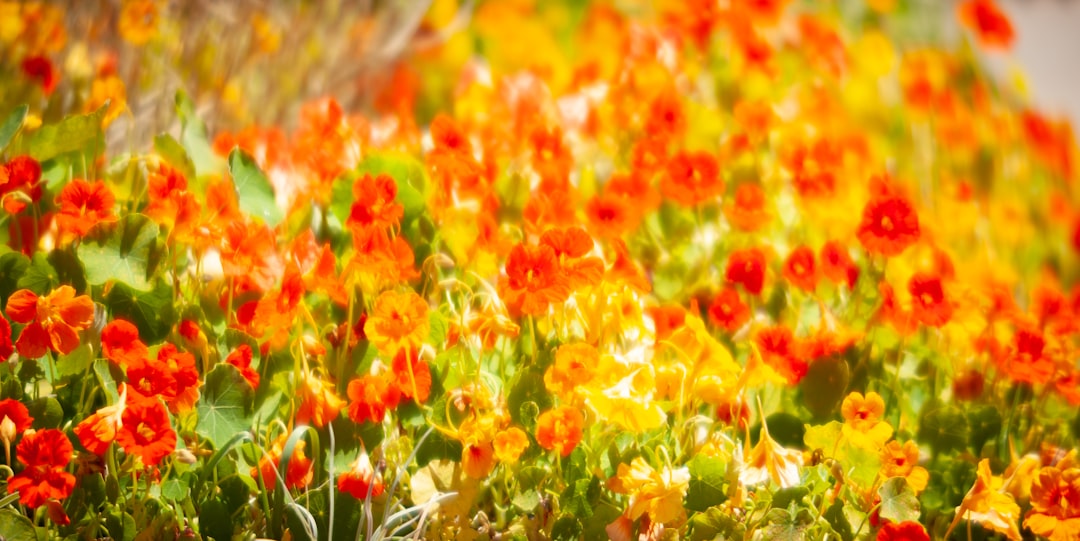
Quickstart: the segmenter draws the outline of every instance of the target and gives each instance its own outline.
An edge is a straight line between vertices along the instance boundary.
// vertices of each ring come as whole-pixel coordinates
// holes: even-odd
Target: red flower
[[[128,321],[117,319],[106,325],[102,331],[101,339],[102,351],[106,358],[122,366],[138,363],[149,357],[149,351],[146,345],[140,340],[137,327]]]
[[[897,256],[920,238],[920,230],[918,217],[912,204],[908,199],[893,195],[878,196],[867,203],[857,233],[858,238],[867,251],[888,256]]]
[[[808,370],[808,363],[797,355],[800,349],[791,329],[785,326],[776,326],[763,329],[757,333],[754,339],[765,363],[769,365],[786,378],[790,384],[795,385],[805,376]]]
[[[930,541],[927,531],[920,523],[912,521],[906,521],[901,523],[886,522],[879,531],[877,537],[877,541]]]
[[[655,339],[657,343],[667,339],[678,329],[685,324],[686,310],[678,305],[669,305],[646,308],[646,313],[653,319],[655,332]]]
[[[706,152],[683,152],[674,156],[668,163],[666,169],[667,173],[662,180],[661,189],[668,198],[685,207],[691,207],[718,197],[723,193],[724,187],[716,157]]]
[[[33,420],[25,406],[19,401],[12,399],[0,400],[0,440],[8,444],[14,441],[17,436],[30,428]]]
[[[62,431],[55,429],[26,432],[17,448],[17,460],[25,466],[22,471],[8,479],[7,489],[10,494],[18,492],[20,501],[29,508],[37,508],[51,498],[59,500],[67,498],[75,487],[75,477],[65,471],[73,453],[73,447]]]
[[[401,392],[395,381],[384,375],[369,375],[350,381],[347,390],[347,394],[350,401],[348,415],[355,423],[360,424],[370,420],[376,423],[381,423],[387,410],[396,408],[400,400]]]
[[[368,496],[377,497],[383,493],[384,487],[381,477],[375,473],[367,453],[361,452],[361,454],[348,471],[338,477],[338,491],[349,494],[359,500],[365,500]]]
[[[766,195],[759,184],[749,183],[743,183],[738,186],[733,201],[725,207],[724,212],[729,222],[737,229],[748,232],[755,231],[768,223],[770,216],[766,206]]]
[[[116,441],[128,455],[139,456],[144,464],[150,466],[157,466],[162,460],[176,449],[177,437],[176,432],[171,428],[168,412],[164,404],[155,399],[130,399],[122,415],[122,425],[116,435]]]
[[[60,209],[55,218],[61,237],[81,237],[87,234],[96,223],[116,221],[117,217],[113,212],[115,197],[104,181],[98,181],[92,184],[80,179],[74,179],[62,189],[56,200],[56,204]]]
[[[0,362],[6,360],[11,357],[15,350],[12,341],[12,330],[10,324],[5,317],[0,316]]]
[[[52,94],[58,82],[56,71],[51,61],[46,56],[36,55],[24,59],[21,65],[22,72],[29,77],[38,80],[45,95],[48,96]]]
[[[761,293],[765,279],[766,261],[764,253],[759,248],[751,248],[732,252],[729,257],[725,275],[728,282],[740,284],[749,293],[756,295]]]
[[[63,354],[71,353],[79,344],[78,331],[85,329],[94,321],[94,302],[86,295],[75,297],[75,290],[70,286],[64,285],[59,287],[46,296],[40,297],[31,291],[26,289],[17,291],[9,297],[5,313],[14,321],[26,325],[18,338],[16,347],[20,355],[27,358],[40,358],[50,349]]]
[[[816,288],[818,277],[815,259],[813,251],[809,248],[805,246],[799,246],[790,253],[784,264],[783,275],[786,280],[793,285],[809,292],[813,292]]]
[[[394,179],[387,174],[381,174],[374,177],[370,175],[365,175],[354,182],[353,193],[356,202],[352,206],[346,224],[354,231],[354,235],[365,236],[373,229],[382,230],[396,226],[403,216],[403,206],[396,202],[398,188]]]
[[[720,292],[714,297],[708,310],[709,319],[729,332],[734,332],[743,326],[750,318],[750,309],[741,299],[735,289],[728,287]]]
[[[428,363],[418,358],[416,351],[410,354],[411,364],[406,357],[406,350],[402,349],[395,355],[392,368],[397,380],[396,384],[403,396],[407,398],[413,398],[419,404],[425,403],[429,397],[432,379]]]
[[[923,273],[916,273],[911,278],[908,285],[908,289],[912,297],[912,314],[915,320],[929,326],[940,327],[946,324],[952,316],[953,307],[946,296],[940,277]]]
[[[1005,49],[1010,48],[1015,36],[1013,27],[1009,18],[997,5],[993,0],[966,0],[958,6],[958,12],[959,18],[964,26],[975,32],[980,43],[985,47]]]
[[[39,200],[43,191],[40,184],[41,170],[40,163],[28,156],[17,156],[0,168],[0,196],[3,208],[10,214],[17,214],[23,210],[29,202],[35,202]]]
[[[550,304],[562,302],[568,298],[570,290],[561,268],[555,251],[551,246],[543,245],[535,246],[518,243],[511,251],[505,265],[506,276],[500,279],[499,288],[502,298],[511,309],[528,315],[546,312]]]
[[[225,362],[234,366],[239,370],[241,374],[249,383],[253,389],[258,389],[260,381],[260,373],[252,368],[253,351],[249,345],[245,344],[241,344],[225,358]]]
[[[829,241],[822,247],[820,255],[822,273],[828,279],[836,284],[846,283],[849,289],[853,289],[860,273],[859,269],[855,264],[846,248],[835,241]]]

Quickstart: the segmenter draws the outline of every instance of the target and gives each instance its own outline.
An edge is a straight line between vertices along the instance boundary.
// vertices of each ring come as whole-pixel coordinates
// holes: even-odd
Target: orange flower
[[[859,269],[855,264],[846,248],[836,241],[829,241],[822,247],[820,255],[822,274],[835,284],[846,283],[849,289],[853,289],[860,273]]]
[[[188,183],[186,178],[177,170],[161,162],[157,171],[148,173],[148,194],[149,202],[143,213],[159,224],[166,226],[170,231],[170,236],[176,233],[188,234],[191,230],[200,214],[201,209],[193,194],[187,192]]]
[[[166,343],[159,350],[156,359],[143,358],[129,361],[127,373],[128,382],[140,394],[146,397],[160,396],[168,403],[170,411],[176,414],[188,411],[193,408],[199,396],[199,375],[193,355],[187,352],[181,352],[172,343]]]
[[[0,168],[0,200],[4,209],[11,214],[18,214],[30,203],[38,201],[42,195],[41,176],[41,168],[39,162],[28,156],[16,156]]]
[[[1015,36],[1013,27],[1009,18],[993,0],[966,0],[958,6],[958,16],[963,25],[974,32],[982,45],[988,48],[1010,49]]]
[[[706,152],[681,152],[672,157],[666,168],[666,174],[663,178],[661,188],[665,196],[679,204],[686,207],[692,207],[718,197],[723,193],[724,187],[716,157]]]
[[[79,344],[78,331],[88,328],[94,319],[94,305],[89,296],[84,295],[76,297],[72,286],[62,285],[47,295],[40,297],[28,289],[18,290],[10,296],[6,308],[6,312],[13,322],[26,324],[15,345],[20,355],[27,358],[40,358],[50,349],[63,354],[71,353]]]
[[[640,221],[641,215],[632,208],[630,202],[622,197],[611,195],[598,195],[591,199],[586,208],[586,212],[591,230],[600,238],[618,238],[637,229]]]
[[[658,95],[651,103],[645,125],[645,132],[654,137],[670,139],[682,136],[688,123],[679,98],[680,94],[670,87]]]
[[[566,280],[561,271],[558,259],[554,250],[548,245],[533,246],[519,243],[513,247],[507,258],[505,266],[505,276],[500,278],[499,293],[503,300],[512,310],[528,315],[542,314],[547,311],[549,304],[563,302],[568,298],[570,290]]]
[[[790,328],[782,325],[766,328],[758,331],[754,338],[755,343],[760,350],[763,360],[786,379],[790,385],[797,385],[806,374],[809,367],[807,361],[799,357],[799,345]]]
[[[405,350],[399,350],[393,361],[392,369],[397,379],[397,386],[404,397],[413,399],[419,404],[425,403],[429,397],[432,383],[432,377],[428,363],[420,359],[416,351],[411,352],[407,358]]]
[[[418,351],[420,346],[428,337],[430,326],[428,316],[429,304],[414,291],[400,292],[392,290],[383,292],[376,300],[364,326],[364,331],[367,337],[380,353],[389,357],[395,355],[399,350]]]
[[[538,126],[531,134],[529,138],[532,150],[532,165],[541,178],[541,191],[552,191],[543,188],[550,188],[554,190],[565,190],[568,186],[569,175],[573,165],[573,157],[562,141],[562,133],[560,128],[554,127],[547,129]]]
[[[888,256],[897,256],[919,239],[920,231],[918,217],[912,204],[908,199],[893,195],[878,196],[867,203],[857,233],[858,238],[867,251]]]
[[[755,183],[742,183],[737,188],[733,201],[724,207],[724,214],[733,227],[742,231],[750,232],[758,230],[767,224],[770,218],[769,212],[766,208],[766,196],[761,186]]]
[[[565,457],[569,455],[581,440],[583,433],[584,418],[579,410],[571,407],[564,406],[546,411],[540,415],[537,421],[537,430],[536,437],[539,444],[542,448],[555,451]]]
[[[122,426],[124,413],[126,409],[127,395],[127,388],[126,384],[120,384],[120,397],[116,405],[102,407],[83,420],[75,427],[74,431],[83,447],[92,453],[100,456],[104,455],[108,447],[116,438],[118,432]]]
[[[909,280],[908,289],[912,297],[912,314],[915,320],[929,326],[940,327],[946,324],[950,319],[954,309],[946,295],[940,277],[923,273],[916,273]]]
[[[382,174],[373,177],[367,174],[353,182],[353,194],[355,202],[352,206],[346,224],[357,235],[366,236],[372,230],[383,230],[397,226],[403,216],[403,206],[396,202],[398,188],[394,179],[388,175]]]
[[[494,447],[491,441],[466,441],[463,447],[461,461],[462,469],[468,477],[476,479],[483,479],[487,477],[494,468],[496,464],[494,452]]]
[[[918,466],[919,456],[919,450],[917,444],[913,441],[908,441],[902,445],[896,440],[891,440],[883,447],[880,455],[882,466],[881,473],[883,478],[900,477],[905,478],[916,494],[922,492],[928,484],[929,476],[927,469]]]
[[[338,476],[338,491],[349,494],[359,500],[364,500],[369,497],[378,497],[383,493],[384,487],[381,475],[376,474],[366,452],[361,451],[360,456],[353,462],[348,471]]]
[[[108,323],[102,331],[101,338],[102,352],[109,360],[122,366],[140,362],[149,357],[149,351],[147,347],[139,338],[138,329],[131,323],[119,318]]]
[[[241,344],[225,358],[225,362],[234,366],[239,370],[241,374],[253,389],[258,389],[260,381],[260,375],[258,371],[252,368],[253,352],[250,346],[246,344]]]
[[[771,104],[762,100],[742,100],[735,104],[734,113],[735,120],[752,141],[762,141],[767,135],[772,123],[776,117]]]
[[[729,282],[740,284],[749,293],[756,295],[760,294],[764,283],[766,267],[766,260],[764,252],[756,247],[742,250],[733,251],[729,256],[724,278]]]
[[[1013,347],[1003,355],[1004,359],[1004,370],[1014,381],[1040,384],[1048,382],[1054,374],[1054,362],[1044,354],[1045,342],[1044,335],[1036,329],[1022,328],[1015,333]]]
[[[493,441],[494,450],[496,458],[501,462],[508,464],[512,464],[516,463],[520,456],[529,445],[529,441],[526,433],[517,427],[511,427],[507,429],[499,432],[495,437]]]
[[[285,487],[290,490],[305,487],[311,482],[314,472],[313,461],[305,455],[306,441],[300,440],[293,449],[284,478]],[[282,433],[273,443],[270,448],[261,458],[258,466],[251,469],[252,477],[260,475],[267,490],[271,491],[276,490],[278,474],[277,468],[289,434]]]
[[[88,233],[93,226],[99,223],[116,221],[117,217],[113,212],[115,198],[108,186],[102,180],[92,183],[80,179],[74,179],[63,188],[55,200],[59,210],[55,218],[61,238],[82,237]]]
[[[1052,541],[1068,541],[1080,538],[1080,468],[1073,468],[1043,467],[1033,481],[1031,488],[1031,509],[1025,517],[1025,526],[1037,535],[1048,538]]]
[[[380,424],[385,416],[387,409],[395,409],[399,402],[401,394],[396,382],[385,375],[367,375],[349,382],[347,394],[350,401],[348,413],[350,418],[357,424],[362,424],[369,420]]]
[[[646,312],[653,321],[656,343],[658,344],[668,338],[678,329],[684,325],[686,315],[686,311],[682,306],[676,305],[666,305],[646,308]]]
[[[631,150],[631,160],[632,174],[624,177],[614,177],[609,180],[609,186],[615,184],[616,186],[610,188],[615,193],[627,193],[623,188],[632,187],[638,188],[631,191],[640,194],[649,193],[652,197],[643,199],[649,209],[655,208],[660,202],[659,194],[654,191],[648,181],[653,174],[662,170],[668,162],[667,140],[657,137],[645,137],[638,140]]]
[[[615,252],[615,260],[605,274],[605,280],[618,283],[624,283],[642,293],[648,293],[651,289],[651,285],[644,273],[633,260],[624,241],[620,239],[615,239],[610,244],[611,249]]]
[[[1013,497],[1001,490],[1002,480],[993,476],[989,464],[989,459],[982,459],[978,464],[976,481],[957,508],[955,517],[944,537],[948,538],[952,530],[960,520],[965,518],[1003,534],[1011,540],[1018,541],[1022,538],[1017,524],[1021,511]]]
[[[68,497],[74,489],[76,478],[65,471],[73,455],[73,447],[62,431],[56,429],[36,430],[24,434],[16,450],[17,459],[24,467],[21,472],[7,479],[7,489],[9,494],[19,493],[19,501],[30,508],[37,508],[50,499],[62,500]]]
[[[556,350],[554,363],[547,369],[544,375],[545,387],[551,392],[562,397],[569,397],[579,385],[587,385],[592,379],[599,363],[600,355],[596,348],[586,343],[563,344]]]
[[[29,414],[28,409],[19,401],[12,399],[4,399],[0,401],[0,440],[9,445],[15,440],[18,435],[23,433],[31,427],[33,419]]]
[[[295,415],[297,424],[309,424],[320,428],[337,418],[344,401],[333,392],[332,388],[309,372],[305,372],[297,389],[298,398],[300,402]]]
[[[913,331],[917,326],[917,322],[911,312],[906,310],[901,306],[891,285],[884,281],[879,284],[879,290],[882,298],[881,305],[878,310],[878,318],[891,324],[900,334],[907,334]]]
[[[554,252],[565,280],[570,287],[575,290],[584,287],[597,285],[603,276],[604,268],[603,261],[596,257],[586,257],[588,253],[592,251],[595,243],[585,230],[579,227],[573,227],[566,229],[550,229],[541,236],[540,244],[551,247]]]
[[[816,288],[818,277],[816,264],[813,251],[809,248],[805,246],[799,246],[793,250],[785,261],[783,271],[783,276],[788,282],[797,287],[812,293]]]
[[[171,427],[168,412],[164,404],[156,399],[137,399],[131,401],[122,412],[122,424],[116,433],[116,441],[127,454],[140,457],[143,463],[148,466],[156,466],[176,449],[177,434]]]
[[[841,412],[845,422],[843,429],[844,434],[849,437],[860,438],[866,438],[866,441],[876,446],[884,444],[893,435],[893,427],[881,419],[884,413],[884,402],[881,396],[875,392],[868,392],[865,396],[858,392],[851,392],[844,400],[841,406]]]
[[[709,319],[729,332],[733,332],[739,329],[749,321],[751,315],[749,307],[744,303],[735,289],[726,287],[713,298],[708,310]]]

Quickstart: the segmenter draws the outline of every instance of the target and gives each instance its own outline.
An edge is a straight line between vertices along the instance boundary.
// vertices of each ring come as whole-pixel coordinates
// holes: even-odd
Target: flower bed
[[[602,3],[442,2],[404,22],[408,46],[370,46],[381,20],[332,8],[252,11],[250,30],[221,36],[223,47],[265,67],[332,50],[336,33],[356,37],[390,60],[359,74],[359,91],[305,102],[280,127],[258,124],[259,103],[289,105],[289,72],[239,72],[217,94],[204,90],[213,73],[183,63],[212,54],[214,43],[193,37],[204,13],[136,0],[90,24],[115,30],[120,37],[75,39],[78,16],[46,4],[0,4],[0,221],[0,357],[1,535],[6,539],[679,539],[1074,539],[1080,527],[1077,331],[1080,327],[1080,235],[1072,129],[1026,104],[1021,90],[988,77],[979,57],[1011,47],[1012,25],[992,0],[968,0],[958,5],[963,34],[956,45],[929,41],[912,6],[881,0],[812,6],[785,2]],[[176,92],[171,128],[152,134],[169,53],[201,92]],[[330,77],[300,62],[295,74]]]

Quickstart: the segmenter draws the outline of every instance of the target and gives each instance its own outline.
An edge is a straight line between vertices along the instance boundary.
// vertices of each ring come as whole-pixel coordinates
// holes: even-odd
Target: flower
[[[849,289],[853,289],[860,273],[860,269],[856,266],[846,248],[836,241],[829,241],[821,248],[820,257],[822,274],[835,284],[845,283]]]
[[[798,343],[789,327],[781,325],[762,329],[754,336],[754,342],[760,350],[764,362],[785,378],[792,385],[797,385],[806,374],[809,368],[808,362],[799,355],[800,348]]]
[[[724,278],[729,282],[740,284],[749,293],[756,295],[760,294],[764,283],[766,267],[766,260],[764,252],[758,248],[745,249],[733,251],[729,256]]]
[[[570,291],[569,285],[562,271],[555,251],[551,246],[545,245],[533,246],[519,243],[512,248],[507,258],[505,268],[505,276],[499,279],[499,292],[502,299],[511,309],[526,315],[534,315],[546,312],[550,304],[562,302],[568,298]]]
[[[117,30],[125,41],[137,46],[144,45],[157,34],[156,26],[159,16],[158,7],[154,0],[125,0],[117,24]]]
[[[1004,353],[1002,362],[1004,370],[1014,381],[1038,384],[1049,382],[1054,372],[1054,364],[1051,358],[1044,354],[1046,342],[1044,336],[1037,328],[1020,328],[1014,336],[1014,345]]]
[[[42,195],[41,176],[41,166],[36,160],[29,156],[16,156],[0,168],[0,200],[4,209],[11,214],[17,214],[24,210],[29,203],[38,201]]]
[[[919,450],[917,444],[913,441],[908,441],[902,445],[896,440],[891,440],[883,447],[880,455],[882,466],[881,473],[883,478],[904,477],[916,494],[922,492],[928,484],[929,474],[927,470],[917,465],[919,458]]]
[[[921,272],[913,275],[909,280],[908,289],[912,297],[912,314],[915,320],[929,326],[940,327],[948,323],[952,315],[953,308],[946,294],[940,277]]]
[[[530,445],[527,435],[524,431],[516,427],[511,427],[497,433],[493,441],[495,456],[499,461],[508,464],[513,464],[517,462],[520,456]]]
[[[564,457],[569,455],[581,440],[583,433],[584,418],[578,409],[566,406],[562,406],[543,412],[537,419],[536,439],[542,448],[555,451]]]
[[[859,240],[868,252],[889,256],[897,256],[919,239],[920,229],[918,217],[912,203],[906,198],[894,195],[886,195],[871,199],[865,206],[857,234]]]
[[[30,78],[38,81],[42,89],[43,93],[47,96],[51,95],[55,89],[58,82],[57,71],[48,57],[42,55],[28,56],[22,61],[21,66],[22,72]]]
[[[963,25],[974,32],[980,43],[987,48],[1010,49],[1015,36],[1013,27],[1009,18],[993,0],[966,0],[958,6],[958,17]]]
[[[799,246],[793,250],[785,261],[783,271],[783,275],[786,280],[793,285],[799,288],[812,293],[816,287],[818,278],[817,267],[815,262],[814,253],[811,249],[805,246]]]
[[[679,521],[685,517],[686,511],[683,502],[689,487],[690,475],[687,467],[673,468],[667,466],[658,471],[652,467],[639,455],[633,459],[630,464],[620,463],[617,468],[615,488],[619,492],[630,495],[628,506],[622,515],[633,521],[646,514],[651,522],[660,523],[668,523]]]
[[[260,381],[260,375],[258,371],[252,368],[253,352],[251,348],[248,344],[241,344],[225,358],[225,362],[236,367],[244,378],[250,384],[253,389],[258,389]]]
[[[395,180],[388,175],[382,174],[372,177],[368,173],[354,181],[353,192],[355,202],[351,207],[349,216],[345,224],[352,229],[355,235],[366,235],[373,230],[383,230],[397,226],[403,216],[403,205],[396,202],[398,189]]]
[[[387,409],[395,409],[400,401],[401,392],[395,382],[385,375],[367,375],[349,382],[347,389],[347,395],[350,401],[348,412],[349,417],[357,424],[362,424],[369,420],[381,424]]]
[[[139,363],[149,357],[149,351],[146,345],[140,340],[138,330],[135,325],[125,320],[115,319],[107,324],[102,330],[101,339],[102,352],[109,360],[122,366]]]
[[[766,225],[770,219],[770,215],[766,207],[766,196],[761,186],[755,183],[743,183],[738,186],[733,200],[724,207],[724,213],[730,223],[737,229],[748,232],[756,231]]]
[[[126,409],[127,395],[127,388],[126,384],[120,384],[120,397],[116,404],[100,408],[94,413],[79,422],[74,431],[83,447],[92,453],[100,456],[105,454],[108,447],[116,438],[117,434],[123,423],[123,415]]]
[[[284,479],[285,487],[290,490],[305,487],[311,482],[314,473],[313,462],[305,453],[306,441],[300,439],[294,447],[287,466]],[[261,476],[263,483],[267,490],[272,491],[276,489],[278,484],[279,473],[277,469],[288,437],[288,433],[282,433],[270,446],[266,453],[260,458],[258,466],[251,468],[251,477]]]
[[[23,433],[30,428],[33,420],[29,413],[28,409],[19,401],[12,399],[4,399],[0,401],[0,438],[6,445],[10,445],[15,440],[18,435]]]
[[[708,310],[709,320],[730,332],[738,330],[749,321],[751,314],[750,309],[742,300],[736,290],[730,287],[726,287],[713,297]]]
[[[1024,525],[1037,535],[1048,538],[1052,541],[1067,541],[1080,537],[1080,468],[1072,467],[1068,464],[1059,463],[1057,467],[1042,467],[1031,484],[1031,509],[1025,517]]]
[[[14,322],[26,324],[16,343],[16,348],[21,356],[28,358],[40,358],[50,349],[66,355],[79,346],[78,331],[88,328],[94,319],[94,304],[88,295],[76,296],[72,286],[62,285],[47,295],[41,297],[27,289],[18,290],[10,296],[6,308],[6,313]]]
[[[305,371],[298,386],[297,391],[299,402],[295,415],[297,423],[305,424],[309,423],[316,427],[322,428],[337,417],[341,408],[346,403],[333,392],[332,386],[328,386],[323,380],[317,377],[309,371]]]
[[[544,378],[545,387],[557,396],[569,398],[578,386],[588,384],[592,379],[599,363],[600,353],[592,345],[585,343],[562,344],[556,351],[554,363],[545,371]]]
[[[56,199],[59,210],[55,217],[61,238],[80,238],[86,235],[96,224],[116,221],[117,217],[113,212],[115,198],[108,186],[101,180],[91,183],[81,179],[74,179],[62,189]]]
[[[7,488],[9,494],[19,493],[19,501],[30,508],[37,508],[50,499],[62,500],[68,497],[74,489],[76,478],[65,470],[73,455],[73,447],[62,431],[55,429],[46,429],[37,431],[29,431],[24,434],[16,450],[17,459],[24,467],[21,471],[8,479]]]
[[[889,522],[885,523],[879,531],[876,540],[879,541],[930,541],[930,538],[924,526],[918,522],[914,521],[906,521],[899,523]]]
[[[171,426],[167,409],[161,401],[156,399],[138,399],[130,402],[123,410],[121,416],[122,424],[116,433],[116,441],[128,455],[138,456],[146,466],[156,466],[176,449],[177,435]]]
[[[428,303],[412,290],[405,292],[385,291],[377,298],[365,324],[364,331],[370,341],[383,355],[392,356],[402,349],[417,351],[429,334]]]
[[[194,407],[199,395],[199,375],[194,357],[191,353],[179,351],[174,344],[166,343],[159,350],[155,359],[144,358],[128,364],[127,374],[129,383],[141,394],[147,397],[160,396],[165,399],[172,413],[177,414],[189,411]]]
[[[1013,541],[1018,541],[1022,538],[1017,523],[1020,516],[1020,507],[1011,496],[1001,490],[1002,480],[992,475],[989,464],[989,459],[982,459],[978,464],[976,481],[965,496],[960,506],[956,507],[956,515],[945,537],[947,538],[957,523],[964,518],[1001,533]]]
[[[719,164],[715,156],[706,152],[680,152],[671,158],[666,167],[666,173],[661,183],[661,189],[665,196],[679,204],[686,207],[692,207],[720,196],[723,192],[724,184],[719,172]]]
[[[767,424],[763,423],[758,442],[751,450],[750,446],[749,437],[747,437],[745,455],[749,458],[740,466],[739,477],[739,483],[745,486],[751,486],[771,480],[781,488],[788,488],[798,485],[800,481],[800,474],[799,469],[802,465],[803,455],[801,451],[785,448],[770,437]]]
[[[892,436],[893,427],[881,419],[884,413],[884,400],[877,392],[868,392],[865,396],[859,392],[852,392],[842,401],[841,412],[845,421],[843,432],[846,436],[856,438],[856,441],[865,436],[863,440],[878,446],[882,445]]]
[[[338,491],[349,494],[359,500],[365,500],[368,496],[377,497],[383,493],[384,487],[381,475],[375,473],[367,453],[362,450],[357,459],[353,462],[348,471],[338,476]]]

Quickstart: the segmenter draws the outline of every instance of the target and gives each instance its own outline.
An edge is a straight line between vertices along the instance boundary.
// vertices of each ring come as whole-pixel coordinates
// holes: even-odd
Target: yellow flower
[[[576,343],[560,346],[556,352],[555,361],[546,371],[544,377],[545,387],[553,393],[561,397],[566,397],[574,392],[579,386],[588,384],[592,379],[599,362],[600,353],[592,346],[586,343]]]
[[[688,490],[690,475],[687,468],[674,469],[665,466],[661,472],[654,469],[640,456],[633,459],[630,465],[623,463],[618,465],[617,476],[614,488],[618,491],[630,495],[629,505],[623,515],[632,520],[636,520],[647,513],[651,522],[666,523],[678,521],[685,517],[685,510],[683,500]]]
[[[751,486],[771,480],[782,488],[788,488],[798,485],[801,479],[799,469],[803,461],[803,453],[797,450],[787,449],[772,439],[765,424],[763,423],[758,444],[751,450],[747,438],[747,459],[740,469],[739,482],[745,486]]]
[[[655,386],[655,378],[651,366],[644,366],[626,376],[612,387],[604,389],[593,387],[584,388],[584,394],[588,402],[597,413],[599,418],[604,419],[634,433],[638,433],[660,427],[666,420],[666,414],[653,400],[653,390]]]
[[[95,79],[91,86],[91,95],[85,106],[87,112],[95,111],[104,105],[107,100],[109,104],[103,120],[105,127],[110,124],[127,108],[126,99],[126,88],[122,80],[115,76],[110,76],[103,78]]]
[[[505,463],[510,464],[516,463],[520,456],[529,445],[529,441],[527,436],[524,431],[516,427],[512,427],[498,433],[495,437],[494,442],[495,455],[498,460]]]
[[[882,477],[887,479],[893,477],[904,477],[917,495],[924,490],[928,484],[929,476],[927,469],[918,466],[919,452],[917,444],[913,441],[909,441],[902,445],[898,441],[892,440],[882,449],[881,456],[882,467],[881,471]]]
[[[417,351],[428,335],[430,327],[428,316],[429,307],[426,301],[412,290],[402,293],[391,291],[383,292],[375,301],[374,307],[364,327],[364,332],[381,354],[392,358],[400,349],[407,348],[411,351]]]
[[[1002,491],[1002,479],[992,476],[988,459],[982,459],[978,465],[976,481],[956,510],[956,515],[944,538],[948,538],[951,531],[961,519],[965,518],[1006,535],[1010,539],[1016,541],[1022,539],[1017,525],[1021,509],[1010,495]]]
[[[884,412],[884,402],[881,396],[875,392],[869,392],[865,396],[858,392],[852,392],[844,400],[841,407],[841,411],[845,421],[843,429],[843,434],[858,444],[866,443],[876,447],[883,445],[893,435],[893,427],[881,419]]]

